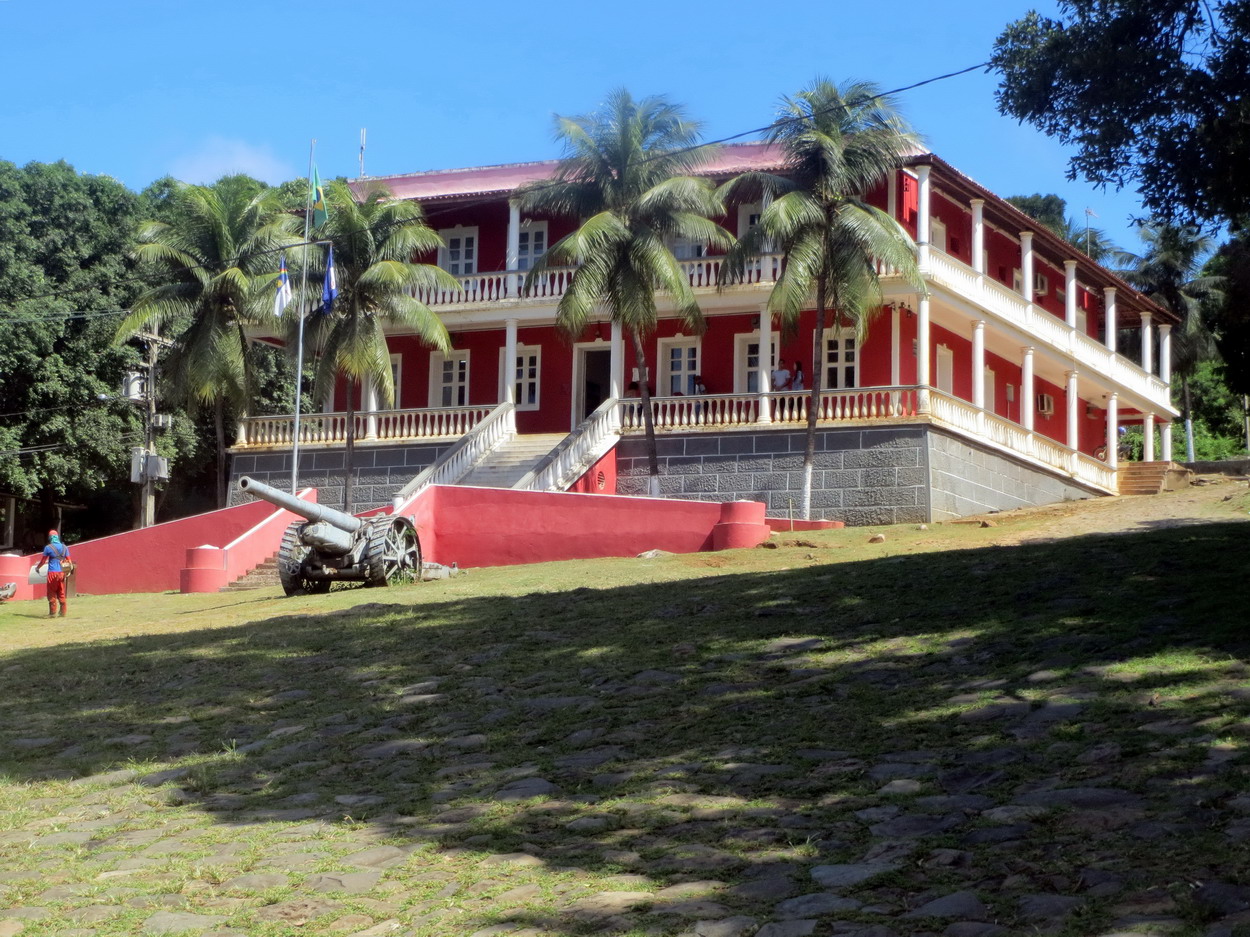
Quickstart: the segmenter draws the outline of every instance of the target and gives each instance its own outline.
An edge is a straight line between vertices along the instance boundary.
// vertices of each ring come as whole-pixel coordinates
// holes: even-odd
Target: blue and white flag
[[[281,255],[280,268],[278,280],[278,288],[274,299],[273,314],[277,317],[281,316],[292,298],[292,290],[290,284],[284,255]]]
[[[330,314],[334,301],[338,294],[337,281],[334,263],[333,245],[330,245],[328,253],[325,277],[323,288],[323,297],[322,310],[323,314]]]

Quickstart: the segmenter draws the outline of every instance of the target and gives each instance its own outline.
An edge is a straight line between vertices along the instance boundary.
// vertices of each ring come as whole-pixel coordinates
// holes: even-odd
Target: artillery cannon
[[[419,578],[421,569],[421,548],[416,530],[410,518],[388,514],[367,518],[360,518],[318,504],[305,501],[245,476],[237,480],[238,489],[306,518],[290,525],[284,534],[278,556],[278,572],[287,596],[297,592],[324,593],[336,581],[358,581],[370,586],[385,586],[405,576]]]

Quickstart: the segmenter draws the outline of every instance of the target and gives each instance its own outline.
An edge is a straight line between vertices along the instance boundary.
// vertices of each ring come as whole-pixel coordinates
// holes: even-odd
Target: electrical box
[[[167,429],[171,427],[173,422],[173,418],[171,414],[155,414],[153,418],[153,426],[158,429]]]
[[[131,466],[130,479],[132,483],[142,483],[144,474],[146,455],[146,450],[142,447],[133,447],[131,450]]]
[[[145,473],[147,480],[167,481],[169,477],[168,462],[167,458],[152,453],[147,455]]]
[[[145,375],[139,372],[129,372],[123,376],[121,396],[126,399],[134,401],[140,401],[145,399],[145,388],[146,384]]]

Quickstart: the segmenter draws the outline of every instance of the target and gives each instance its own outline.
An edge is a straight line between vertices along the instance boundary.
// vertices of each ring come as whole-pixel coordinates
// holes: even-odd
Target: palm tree
[[[339,374],[347,378],[347,425],[343,511],[350,510],[354,445],[355,384],[369,380],[386,407],[394,401],[393,377],[384,328],[400,327],[440,351],[450,351],[450,340],[442,320],[415,294],[425,289],[458,290],[458,280],[436,266],[413,262],[413,258],[443,246],[440,237],[426,225],[420,205],[414,201],[393,199],[385,187],[375,186],[358,198],[343,181],[330,182],[327,191],[328,217],[315,236],[333,242],[338,295],[329,314],[311,314],[306,326],[308,345],[319,355],[314,380],[319,397],[332,389]],[[324,276],[324,259],[317,275]]]
[[[133,254],[140,265],[164,278],[141,295],[119,327],[114,341],[124,341],[143,328],[172,330],[174,346],[163,370],[169,398],[190,405],[212,405],[217,448],[217,505],[224,506],[226,499],[225,405],[232,404],[242,412],[253,393],[245,326],[272,308],[272,287],[278,266],[278,251],[300,240],[295,232],[300,220],[282,211],[273,190],[253,178],[237,175],[222,178],[211,187],[180,185],[175,193],[171,221],[144,221],[138,226]]]
[[[709,218],[723,214],[725,205],[709,181],[688,175],[710,159],[711,149],[697,146],[700,125],[685,118],[683,109],[658,96],[635,101],[625,89],[611,91],[602,109],[588,115],[557,118],[557,136],[567,150],[551,181],[536,182],[518,192],[517,201],[524,211],[579,219],[579,228],[553,245],[527,275],[526,288],[552,266],[577,265],[570,283],[557,308],[557,322],[567,335],[579,335],[598,308],[602,307],[630,338],[639,370],[639,387],[648,449],[651,495],[659,495],[659,468],[650,402],[649,371],[643,340],[657,325],[656,291],[670,297],[685,326],[697,334],[703,330],[704,320],[688,280],[671,248],[676,238],[724,250],[734,241],[730,234]]]
[[[821,391],[824,378],[822,347],[828,309],[833,309],[841,322],[849,322],[861,341],[872,314],[883,304],[876,263],[894,266],[918,291],[923,289],[914,258],[912,240],[896,220],[866,202],[865,195],[918,150],[918,140],[894,109],[893,102],[870,83],[850,83],[841,88],[822,78],[795,96],[785,98],[767,137],[784,153],[783,175],[749,172],[727,184],[725,192],[763,192],[776,196],[762,211],[760,220],[733,251],[723,268],[727,277],[740,271],[747,258],[769,247],[784,253],[783,269],[768,299],[769,312],[792,330],[815,294],[816,325],[814,334],[802,497],[802,517],[811,518],[811,489]]]
[[[1190,383],[1200,363],[1218,357],[1215,341],[1202,316],[1203,301],[1210,299],[1217,300],[1224,284],[1224,277],[1200,275],[1203,267],[1213,250],[1213,242],[1199,227],[1154,221],[1140,224],[1138,232],[1146,248],[1141,255],[1124,252],[1117,253],[1123,276],[1129,283],[1177,316],[1181,322],[1172,342],[1172,373],[1180,379],[1182,412],[1185,427],[1186,461],[1195,460]]]

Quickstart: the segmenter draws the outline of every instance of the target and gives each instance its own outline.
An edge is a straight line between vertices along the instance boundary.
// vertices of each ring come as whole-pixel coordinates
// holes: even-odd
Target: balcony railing
[[[939,251],[929,253],[929,263],[926,278],[985,309],[995,318],[1024,332],[1060,355],[1072,357],[1078,368],[1086,368],[1123,386],[1126,390],[1154,403],[1166,412],[1170,407],[1169,389],[1166,383],[1089,336],[1069,327],[1065,321],[1024,300],[1022,296],[991,278],[979,274],[959,261]]]
[[[650,401],[655,428],[664,431],[769,424],[806,424],[810,402],[810,392],[770,393],[767,398],[767,418],[761,419],[762,395],[748,394],[653,397]],[[913,387],[880,387],[822,392],[818,420],[824,423],[913,417],[918,413],[918,390]],[[624,433],[644,429],[642,402],[634,399],[618,402],[620,426]]]
[[[358,442],[414,441],[456,438],[466,434],[493,410],[491,406],[482,406],[357,412],[353,415],[354,437]],[[294,415],[252,416],[242,421],[234,449],[259,448],[284,448],[293,445]],[[300,445],[343,445],[346,441],[347,413],[316,413],[300,416]]]
[[[424,303],[434,306],[463,306],[502,302],[521,303],[547,303],[564,295],[575,273],[576,267],[551,268],[542,275],[531,278],[526,289],[526,274],[522,272],[490,272],[459,276],[460,288],[455,290],[419,289],[412,294]],[[781,270],[781,254],[767,254],[747,261],[742,271],[730,277],[725,285],[729,287],[775,282]],[[718,289],[724,257],[716,256],[683,260],[678,262],[693,289]]]

